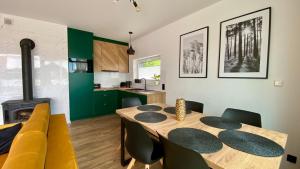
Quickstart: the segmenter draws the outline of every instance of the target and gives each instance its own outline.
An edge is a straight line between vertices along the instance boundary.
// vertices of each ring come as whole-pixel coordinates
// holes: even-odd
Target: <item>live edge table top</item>
[[[216,169],[279,169],[281,161],[283,155],[278,157],[263,157],[250,154],[239,151],[232,148],[224,144],[223,143],[223,148],[215,153],[201,154],[211,168]],[[157,132],[166,137],[168,137],[168,133],[172,130],[178,128],[191,128],[200,129],[208,132],[218,137],[219,132],[224,130],[208,126],[204,124],[200,121],[200,118],[205,116],[205,113],[201,113],[193,112],[191,114],[187,114],[185,120],[180,122],[176,120],[175,114],[170,114],[163,111],[163,107],[164,108],[169,106],[165,104],[154,104],[162,107],[162,110],[156,112],[162,113],[167,116],[167,120],[157,123],[146,123],[135,120],[134,116],[142,112],[135,107],[119,109],[115,112],[120,116],[139,123],[143,125],[146,130],[156,136],[158,136]],[[239,130],[259,135],[267,138],[272,140],[280,145],[285,148],[287,140],[287,134],[282,133],[275,131],[265,129],[243,124]]]

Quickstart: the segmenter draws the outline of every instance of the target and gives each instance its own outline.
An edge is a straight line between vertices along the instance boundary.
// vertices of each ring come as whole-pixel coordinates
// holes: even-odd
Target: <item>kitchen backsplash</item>
[[[94,83],[100,83],[102,88],[105,87],[112,87],[119,86],[121,82],[129,80],[129,73],[110,72],[95,72],[94,75]]]

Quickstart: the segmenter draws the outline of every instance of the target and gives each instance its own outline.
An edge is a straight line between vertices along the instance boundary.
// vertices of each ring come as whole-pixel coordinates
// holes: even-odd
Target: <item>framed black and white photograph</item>
[[[207,78],[207,67],[208,45],[209,27],[205,27],[185,34],[180,35],[180,46],[179,67],[179,78]]]
[[[245,78],[264,79],[268,79],[268,71],[269,49],[271,17],[271,8],[268,8],[260,10],[254,12],[237,17],[224,21],[220,23],[220,40],[219,63],[219,67],[218,78]]]

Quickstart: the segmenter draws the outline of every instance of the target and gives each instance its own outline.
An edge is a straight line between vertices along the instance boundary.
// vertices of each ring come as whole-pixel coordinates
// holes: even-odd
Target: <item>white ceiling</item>
[[[143,11],[137,13],[129,0],[121,0],[117,3],[114,3],[113,0],[0,0],[0,12],[15,15],[37,19],[62,24],[67,25],[71,27],[92,32],[97,36],[99,36],[124,41],[128,41],[128,31],[133,31],[135,38],[145,34],[185,16],[219,1],[221,0],[136,0],[140,5]]]

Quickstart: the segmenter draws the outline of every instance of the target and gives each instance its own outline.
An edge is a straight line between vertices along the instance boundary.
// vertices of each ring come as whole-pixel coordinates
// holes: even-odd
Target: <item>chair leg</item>
[[[125,132],[126,134],[125,129],[125,125],[122,119],[121,120],[121,134],[120,132],[121,136],[121,144],[120,159],[121,165],[124,167],[130,163],[131,158],[127,159],[125,159]]]
[[[127,169],[131,169],[135,163],[136,160],[133,158],[132,158],[127,168]]]
[[[150,165],[148,164],[146,164],[145,167],[145,169],[150,169]]]
[[[160,161],[161,166],[163,166],[163,158],[161,158]]]

